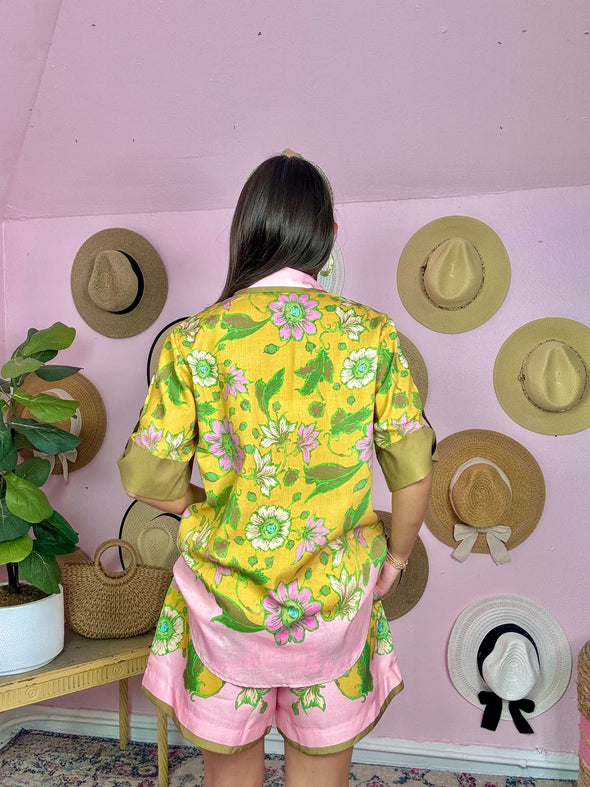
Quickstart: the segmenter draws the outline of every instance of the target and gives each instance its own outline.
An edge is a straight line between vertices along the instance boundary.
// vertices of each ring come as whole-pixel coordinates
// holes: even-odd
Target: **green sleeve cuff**
[[[436,459],[435,451],[436,447],[436,439],[434,431],[429,427],[423,425],[420,429],[406,434],[403,438],[388,446],[384,447],[376,446],[377,457],[385,477],[389,490],[393,492],[415,483],[429,475],[433,468],[433,463]]]
[[[192,467],[192,462],[158,458],[153,455],[145,448],[140,446],[130,439],[127,444],[123,453],[118,460],[118,466],[124,488],[133,495],[160,500],[175,500],[182,497],[188,489],[190,483]]]

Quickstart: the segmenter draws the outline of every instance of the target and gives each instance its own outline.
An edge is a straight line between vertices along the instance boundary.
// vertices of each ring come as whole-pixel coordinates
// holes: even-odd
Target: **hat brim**
[[[511,270],[508,254],[500,238],[491,227],[474,218],[462,216],[448,216],[430,222],[416,232],[407,243],[401,254],[397,271],[397,284],[400,297],[405,308],[418,322],[435,331],[445,333],[458,333],[471,330],[485,322],[498,310],[505,298],[510,284]],[[443,242],[454,237],[459,237],[469,241],[478,251],[484,263],[484,279],[481,289],[473,301],[462,308],[453,310],[441,309],[427,295],[423,282],[424,270],[430,253]]]
[[[418,389],[423,407],[425,406],[428,393],[428,375],[425,361],[415,345],[409,339],[406,335],[398,331],[398,335],[401,347],[406,357],[412,378]]]
[[[537,648],[541,670],[538,680],[533,689],[527,696],[535,702],[535,709],[529,716],[537,716],[552,707],[564,693],[570,681],[572,665],[571,650],[566,636],[560,625],[548,611],[532,600],[514,595],[494,595],[473,603],[460,614],[452,629],[447,648],[447,663],[450,678],[460,694],[472,704],[483,709],[477,694],[487,687],[477,668],[477,653],[484,636],[496,626],[515,623],[530,634]],[[507,720],[511,718],[507,705],[504,702],[501,718]]]
[[[78,401],[82,422],[80,434],[81,441],[77,448],[77,457],[75,461],[68,463],[68,471],[73,472],[83,467],[93,459],[102,445],[106,433],[107,421],[106,409],[102,397],[92,382],[79,372],[69,377],[55,381],[44,381],[32,372],[25,379],[21,387],[24,392],[31,394],[48,393],[55,389],[65,390],[74,400]],[[52,424],[66,431],[70,430],[70,421],[62,421]],[[52,473],[58,475],[63,474],[61,462],[56,461]],[[37,419],[24,407],[21,412],[21,417]]]
[[[338,244],[334,243],[331,254],[333,261],[332,268],[329,273],[324,273],[329,265],[330,259],[320,271],[317,277],[318,284],[326,291],[337,295],[341,294],[344,282],[344,267],[342,254]]]
[[[479,457],[492,461],[508,476],[512,490],[512,498],[506,517],[499,524],[511,526],[512,533],[506,545],[507,549],[512,550],[531,535],[541,516],[545,501],[545,485],[541,468],[530,452],[514,439],[495,431],[474,429],[455,433],[443,439],[438,445],[438,458],[433,473],[432,491],[425,519],[427,526],[439,540],[451,547],[456,548],[459,542],[454,539],[453,530],[459,519],[452,507],[449,494],[450,484],[455,473],[462,464],[472,458]],[[489,553],[489,547],[483,531],[478,536],[472,551],[478,553]]]
[[[98,332],[111,338],[127,338],[143,332],[155,321],[161,312],[167,298],[168,282],[166,271],[161,258],[152,245],[138,233],[122,228],[111,228],[97,232],[85,241],[76,255],[71,272],[71,290],[75,306],[85,322]],[[123,252],[133,258],[142,272],[144,287],[142,296],[136,307],[128,313],[122,314],[112,313],[100,308],[91,300],[88,288],[95,258],[98,253],[109,249]]]
[[[158,362],[167,337],[171,333],[173,329],[177,327],[186,320],[190,318],[184,317],[180,319],[172,321],[162,328],[153,341],[148,354],[147,365],[147,381],[149,385],[156,374],[158,370]]]
[[[119,533],[119,538],[130,543],[136,550],[140,563],[172,570],[174,564],[180,555],[177,543],[180,518],[175,515],[164,512],[140,501],[134,501],[128,508],[123,517]],[[130,557],[125,550],[119,550],[123,568],[127,567]]]
[[[407,567],[382,599],[383,606],[386,618],[390,621],[403,616],[416,606],[423,594],[428,580],[429,570],[429,564],[426,550],[421,538],[417,536]],[[384,523],[385,532],[388,536],[391,531],[391,514],[385,511],[376,510],[375,512]]]
[[[588,374],[590,374],[590,327],[574,320],[553,317],[535,320],[520,327],[505,340],[497,355],[494,367],[494,387],[498,401],[510,418],[525,428],[538,433],[556,435],[571,434],[590,427],[590,379],[579,403],[568,411],[552,412],[545,411],[535,405],[526,397],[520,379],[522,363],[526,357],[537,345],[550,340],[558,340],[572,347],[582,357]]]

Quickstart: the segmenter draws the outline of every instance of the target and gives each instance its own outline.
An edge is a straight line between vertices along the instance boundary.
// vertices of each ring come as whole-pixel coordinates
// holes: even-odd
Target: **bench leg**
[[[119,681],[119,746],[120,750],[126,750],[129,740],[129,710],[128,687],[128,678],[124,678]]]
[[[158,707],[157,712],[157,733],[158,755],[158,787],[168,787],[168,745],[167,714]]]

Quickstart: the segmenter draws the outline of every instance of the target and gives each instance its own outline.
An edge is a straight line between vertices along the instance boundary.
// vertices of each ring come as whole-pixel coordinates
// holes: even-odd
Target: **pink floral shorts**
[[[404,688],[396,658],[388,622],[380,600],[376,600],[373,605],[367,641],[359,659],[345,675],[333,681],[305,687],[258,688],[237,686],[222,680],[207,669],[197,655],[189,636],[186,647],[161,656],[155,639],[143,682],[143,689],[153,702],[170,715],[185,738],[206,750],[230,754],[252,747],[268,733],[274,723],[287,743],[308,754],[325,754],[340,751],[353,745],[374,728],[393,697]]]

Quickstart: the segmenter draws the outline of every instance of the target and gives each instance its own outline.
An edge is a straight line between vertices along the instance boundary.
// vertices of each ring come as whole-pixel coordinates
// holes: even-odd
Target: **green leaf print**
[[[271,398],[276,395],[283,385],[285,369],[283,368],[277,371],[270,380],[266,383],[260,378],[255,385],[255,394],[261,410],[270,418],[269,407]]]
[[[420,395],[418,391],[414,391],[412,395],[413,406],[422,412],[423,410],[423,406]]]
[[[350,480],[358,470],[361,465],[357,464],[353,466],[348,467],[335,463],[325,463],[304,469],[305,479],[308,484],[315,484],[315,488],[308,497],[307,500],[316,495],[331,491],[341,486]]]
[[[315,357],[309,363],[304,366],[299,368],[295,373],[299,376],[305,378],[305,382],[301,388],[297,389],[303,396],[307,396],[315,390],[318,384],[322,381],[332,382],[334,370],[333,363],[325,350],[321,349]]]
[[[343,531],[346,532],[353,529],[361,519],[367,509],[371,495],[371,488],[365,494],[357,508],[351,507],[347,510],[344,521]]]
[[[183,405],[182,392],[185,388],[178,377],[173,363],[171,362],[166,364],[159,370],[158,377],[158,382],[165,382],[167,393],[171,401],[176,405]]]
[[[392,403],[393,407],[400,409],[404,408],[408,406],[408,398],[406,393],[401,392],[396,394],[392,398]]]
[[[246,337],[257,331],[265,325],[271,319],[268,318],[262,321],[255,321],[249,316],[245,314],[228,314],[223,317],[222,322],[222,327],[227,331],[218,341],[215,345],[219,345],[221,342],[234,340]]]
[[[343,408],[338,408],[331,418],[331,432],[333,436],[337,436],[343,433],[350,433],[354,431],[363,431],[366,424],[373,416],[373,409],[367,406],[353,413],[347,413]]]
[[[194,649],[193,642],[189,639],[187,658],[186,666],[183,675],[184,688],[188,691],[193,700],[195,695],[203,697],[209,697],[219,693],[225,682],[207,670]]]
[[[212,415],[216,412],[216,408],[212,403],[208,402],[204,402],[198,401],[198,412],[200,416],[208,417]]]
[[[393,360],[394,356],[387,348],[381,347],[379,351],[379,358],[376,376],[376,380],[379,387],[379,392],[383,394],[388,391],[392,383],[394,367]]]
[[[219,622],[233,630],[247,633],[251,633],[264,630],[264,626],[255,624],[249,620],[241,609],[231,600],[217,593],[214,593],[217,603],[223,610],[221,615],[212,618],[212,622]]]

